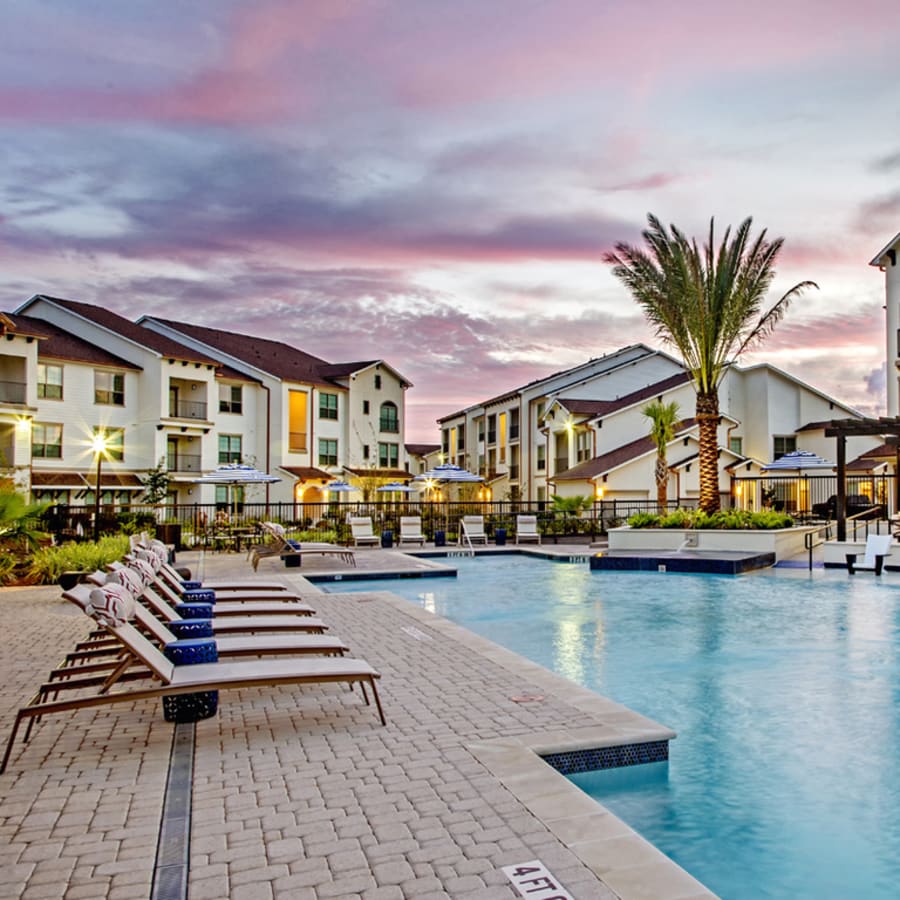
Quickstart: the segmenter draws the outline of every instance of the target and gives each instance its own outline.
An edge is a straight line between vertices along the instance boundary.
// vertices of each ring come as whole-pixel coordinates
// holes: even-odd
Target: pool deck
[[[52,717],[40,723],[29,745],[17,744],[8,771],[0,777],[0,897],[133,900],[155,896],[203,898],[361,898],[365,900],[460,898],[479,900],[518,896],[501,867],[540,860],[571,897],[637,900],[686,900],[714,895],[539,758],[538,754],[668,739],[673,732],[385,591],[327,595],[303,576],[438,571],[454,561],[378,548],[358,551],[358,570],[322,558],[304,561],[302,569],[285,569],[277,559],[262,561],[256,580],[281,580],[312,604],[336,634],[379,670],[387,727],[354,694],[339,686],[250,689],[222,693],[217,717],[175,730],[163,721],[157,702],[125,704]],[[17,709],[69,648],[89,630],[86,617],[60,598],[59,588],[0,589],[7,638],[0,646],[0,715],[4,742]],[[255,578],[243,555],[179,553],[178,563],[207,578]],[[175,732],[176,762],[193,748],[193,775],[171,783],[162,857],[157,856]],[[569,559],[590,556],[588,546],[547,545],[522,550]],[[190,819],[178,813],[178,803],[188,804]]]

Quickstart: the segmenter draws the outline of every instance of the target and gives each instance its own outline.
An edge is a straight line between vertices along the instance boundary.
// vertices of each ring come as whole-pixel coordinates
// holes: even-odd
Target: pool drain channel
[[[195,723],[178,723],[174,729],[153,880],[150,900],[186,900],[188,893],[189,856],[195,737]]]

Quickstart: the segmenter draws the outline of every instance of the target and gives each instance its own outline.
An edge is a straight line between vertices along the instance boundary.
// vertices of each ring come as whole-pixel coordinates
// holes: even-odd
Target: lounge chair
[[[336,556],[353,567],[356,563],[353,549],[325,543],[302,543],[287,540],[284,527],[276,523],[265,522],[260,525],[267,537],[267,543],[250,549],[248,556],[255,572],[260,560],[269,557],[280,557],[286,559],[314,555],[329,555]]]
[[[371,688],[381,723],[386,724],[376,684],[380,674],[365,661],[346,657],[322,657],[204,663],[196,665],[175,666],[129,622],[130,610],[112,605],[104,610],[95,610],[93,617],[120,642],[123,651],[145,666],[160,683],[116,690],[128,668],[123,665],[120,673],[96,674],[43,683],[28,704],[17,712],[0,768],[0,773],[5,772],[19,728],[23,721],[74,710],[196,692],[266,686],[341,683],[360,684],[367,706],[369,702],[366,686]],[[80,696],[59,700],[58,694],[80,690]]]
[[[354,543],[355,546],[377,546],[380,542],[380,536],[374,534],[372,521],[370,517],[356,517],[350,516],[349,522]]]
[[[398,547],[408,543],[424,546],[425,541],[425,537],[422,532],[420,516],[402,516],[400,519],[400,532],[398,542]]]
[[[343,641],[333,635],[302,633],[304,634],[273,635],[215,636],[218,656],[248,656],[308,654],[325,655],[343,655],[350,649]],[[137,599],[133,615],[137,625],[162,647],[179,638]],[[80,584],[63,593],[63,597],[87,613],[92,585]],[[88,647],[69,656],[72,662],[120,654],[122,649],[117,645],[112,647]],[[71,667],[66,670],[69,678],[73,671]],[[75,667],[74,672],[78,672],[81,667]],[[109,579],[115,579],[114,573]]]
[[[892,535],[869,535],[867,537],[864,560],[861,564],[857,565],[858,554],[850,553],[846,554],[848,573],[853,576],[857,570],[873,570],[876,576],[880,576],[886,559],[891,556]]]
[[[230,615],[223,618],[211,618],[211,627],[216,638],[221,634],[233,633],[294,632],[323,633],[329,628],[323,621],[311,615],[286,615],[256,614],[256,607],[248,607],[245,615]],[[167,624],[204,621],[204,619],[185,619],[158,593],[146,587],[144,591],[138,596],[138,600],[144,603]],[[179,628],[187,627],[179,624]]]
[[[484,517],[480,515],[471,515],[467,516],[463,516],[460,521],[460,527],[459,544],[465,543],[464,536],[468,538],[468,542],[473,543],[480,543],[487,544],[487,538],[484,528]]]
[[[517,515],[516,536],[516,542],[517,544],[523,541],[536,541],[539,545],[541,542],[541,536],[538,530],[537,516],[533,515],[521,515]]]
[[[311,606],[300,601],[297,595],[286,593],[259,597],[231,594],[227,600],[222,600],[217,597],[208,597],[211,592],[199,591],[192,595],[178,595],[154,572],[142,574],[146,587],[173,605],[184,603],[212,603],[215,616],[227,616],[252,614],[257,615],[267,614],[276,615],[312,615],[315,611]],[[114,563],[111,567],[114,571],[119,567]],[[138,559],[134,564],[147,561]]]

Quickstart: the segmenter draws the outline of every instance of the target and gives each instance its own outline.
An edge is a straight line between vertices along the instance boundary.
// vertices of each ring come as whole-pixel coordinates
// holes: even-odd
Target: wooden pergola
[[[895,508],[900,509],[900,432],[900,417],[881,417],[874,418],[832,420],[825,428],[824,433],[826,437],[835,437],[837,441],[836,459],[837,463],[837,500],[836,505],[837,527],[837,540],[846,541],[846,437],[863,436],[881,436],[885,443],[896,446],[897,458],[895,465]]]

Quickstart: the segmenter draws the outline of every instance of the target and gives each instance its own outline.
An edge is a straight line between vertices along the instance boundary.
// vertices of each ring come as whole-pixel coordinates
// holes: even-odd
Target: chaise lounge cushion
[[[86,609],[87,614],[100,623],[112,627],[124,624],[134,617],[135,601],[133,594],[122,585],[114,583],[107,583],[106,585],[93,589],[90,594],[90,601]]]

